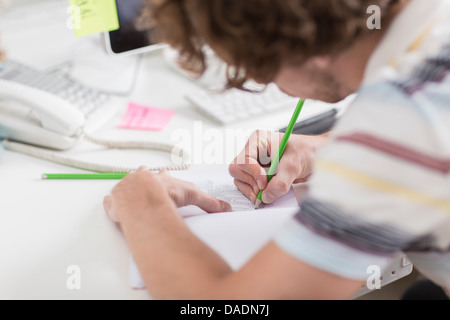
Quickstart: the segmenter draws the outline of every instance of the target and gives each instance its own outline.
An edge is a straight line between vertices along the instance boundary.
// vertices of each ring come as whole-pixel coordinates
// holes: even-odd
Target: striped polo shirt
[[[276,243],[284,250],[304,262],[340,276],[363,281],[368,278],[367,267],[375,265],[384,270],[398,253],[405,253],[419,271],[450,292],[450,0],[413,0],[397,17],[372,55],[366,68],[365,77],[355,99],[337,124],[329,141],[318,153],[313,174],[308,183],[308,193],[301,202],[301,209],[275,237]]]

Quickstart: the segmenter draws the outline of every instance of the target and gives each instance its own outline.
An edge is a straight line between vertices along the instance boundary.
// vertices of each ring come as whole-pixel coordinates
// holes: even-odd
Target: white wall
[[[0,8],[3,4],[3,6],[12,6],[21,5],[29,3],[34,3],[46,1],[47,0],[0,0]],[[61,1],[69,1],[67,0],[58,0]]]

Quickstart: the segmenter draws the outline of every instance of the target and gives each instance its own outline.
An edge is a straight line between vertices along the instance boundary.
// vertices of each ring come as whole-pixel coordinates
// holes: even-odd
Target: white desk
[[[130,288],[128,280],[129,253],[119,228],[107,218],[102,207],[103,198],[117,182],[113,181],[40,181],[40,175],[45,172],[79,172],[79,170],[66,167],[13,152],[5,151],[0,154],[0,257],[0,299],[145,299],[150,297],[145,290],[136,291]],[[127,100],[148,105],[176,110],[176,114],[166,129],[160,132],[133,131],[116,129],[121,113],[99,132],[97,136],[121,139],[137,139],[173,142],[174,132],[186,129],[194,138],[208,130],[216,130],[224,135],[237,133],[230,128],[247,132],[255,128],[274,129],[284,127],[289,121],[292,110],[287,110],[235,124],[228,127],[220,127],[195,111],[184,98],[184,94],[198,88],[196,84],[168,68],[159,51],[147,55],[143,58],[136,85]],[[37,1],[35,5],[48,6],[41,10],[31,10],[32,15],[18,15],[24,8],[14,8],[0,16],[0,30],[3,34],[4,45],[10,57],[37,67],[50,67],[67,60],[84,61],[74,53],[82,44],[81,40],[74,40],[64,27],[67,17],[63,1]],[[143,164],[166,163],[170,157],[154,152],[100,152],[87,143],[82,143],[77,149],[91,159],[102,160],[112,159],[137,166]],[[67,283],[71,278],[72,265],[80,269],[80,289],[70,290]],[[212,164],[225,167],[235,154],[229,151],[223,159]],[[304,118],[320,112],[326,108],[310,110],[306,105],[302,114]],[[244,135],[235,146],[235,152],[239,151],[246,139]],[[193,161],[196,167],[205,164],[201,156]],[[104,56],[105,61],[121,63],[122,61]],[[83,40],[97,42],[100,37],[94,36]],[[49,9],[56,10],[57,14],[49,13]],[[89,69],[94,77],[96,69]],[[42,12],[42,18],[35,12]]]

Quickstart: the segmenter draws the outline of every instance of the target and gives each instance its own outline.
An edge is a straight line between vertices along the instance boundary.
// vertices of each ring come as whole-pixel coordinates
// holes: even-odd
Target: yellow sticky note
[[[76,37],[80,37],[96,33],[99,33],[107,31],[111,31],[119,29],[119,23],[116,4],[116,0],[69,0],[70,6],[70,11],[72,15],[72,23],[74,31]]]

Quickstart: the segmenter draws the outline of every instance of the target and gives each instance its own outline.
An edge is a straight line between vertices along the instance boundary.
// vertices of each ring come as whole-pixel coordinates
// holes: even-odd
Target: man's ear
[[[316,56],[312,58],[311,59],[311,63],[315,66],[320,69],[328,69],[331,63],[331,57],[326,55],[322,55],[324,56]]]

